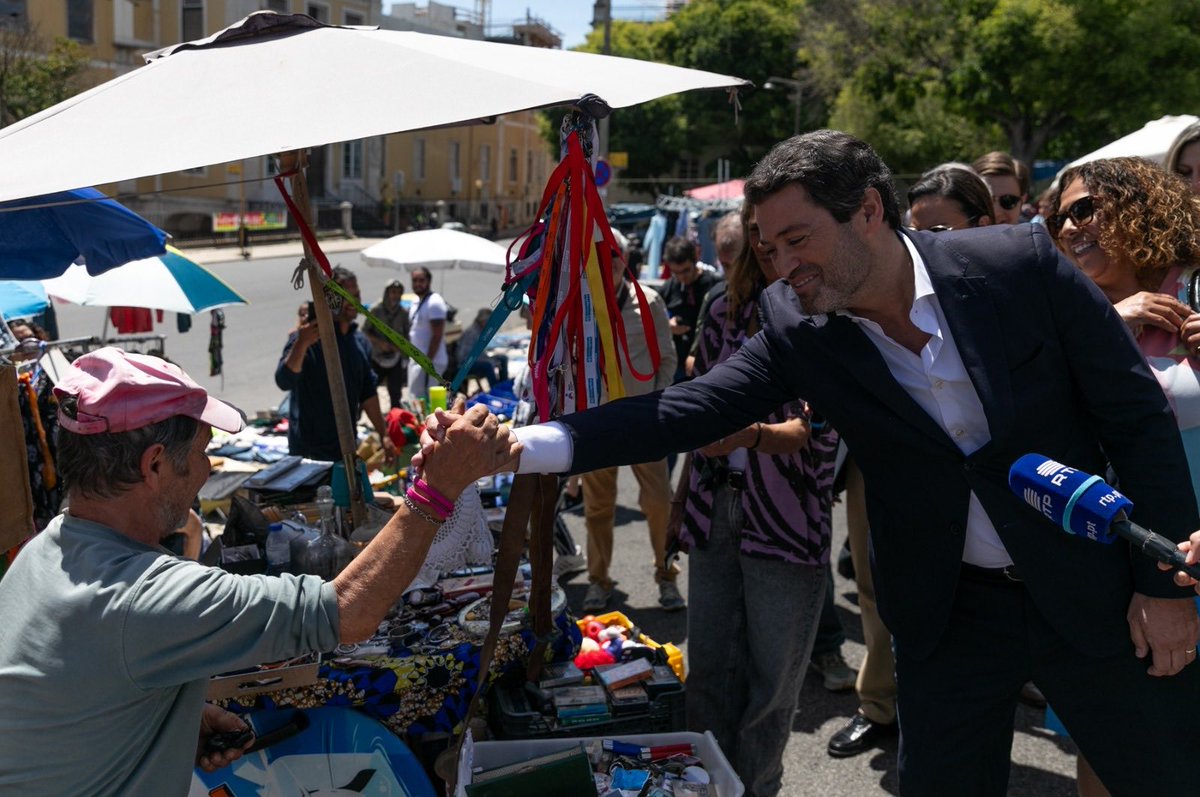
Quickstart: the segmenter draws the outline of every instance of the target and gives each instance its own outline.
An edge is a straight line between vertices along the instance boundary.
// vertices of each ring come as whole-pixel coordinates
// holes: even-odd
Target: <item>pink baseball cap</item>
[[[58,416],[62,428],[78,434],[118,433],[133,430],[177,416],[187,416],[228,432],[236,432],[245,427],[244,415],[235,407],[210,396],[178,367],[157,357],[129,353],[113,347],[105,347],[79,357],[53,390],[60,400],[68,396],[76,396],[76,418],[70,418],[60,410]]]

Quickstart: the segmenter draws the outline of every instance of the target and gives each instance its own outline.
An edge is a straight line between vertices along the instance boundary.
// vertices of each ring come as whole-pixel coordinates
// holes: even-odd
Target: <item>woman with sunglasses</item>
[[[1047,226],[1065,255],[1108,296],[1139,342],[1154,367],[1163,358],[1200,367],[1200,316],[1188,305],[1190,281],[1200,265],[1200,198],[1192,194],[1184,183],[1148,161],[1138,158],[1116,158],[1094,161],[1070,169],[1063,173]]]
[[[983,181],[966,164],[944,163],[926,172],[909,189],[907,197],[910,208],[910,225],[911,229],[937,232],[991,225],[994,221],[991,195]]]
[[[1115,158],[1089,162],[1063,172],[1046,224],[1061,251],[1105,293],[1132,331],[1174,410],[1188,459],[1194,491],[1200,501],[1200,316],[1187,303],[1195,297],[1194,277],[1200,275],[1200,199],[1177,177],[1141,158]],[[1088,797],[1107,794],[1083,757],[1079,757],[1079,793]]]
[[[971,167],[982,179],[989,189],[993,203],[993,222],[999,224],[1017,224],[1021,222],[1022,209],[1029,195],[1029,173],[1024,164],[1005,152],[995,151],[986,154],[975,160]]]

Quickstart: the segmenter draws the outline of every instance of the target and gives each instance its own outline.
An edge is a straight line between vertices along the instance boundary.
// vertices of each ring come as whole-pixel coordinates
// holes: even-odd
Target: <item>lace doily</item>
[[[452,513],[437,531],[424,562],[416,577],[409,586],[409,590],[432,586],[441,575],[471,565],[488,565],[492,564],[493,542],[477,487],[473,485],[462,492],[456,501]]]

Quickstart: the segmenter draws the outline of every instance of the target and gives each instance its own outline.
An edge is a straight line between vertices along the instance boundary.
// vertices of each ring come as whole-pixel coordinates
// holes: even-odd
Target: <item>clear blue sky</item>
[[[583,43],[591,27],[593,12],[593,0],[493,0],[491,13],[493,25],[508,24],[517,19],[525,17],[527,9],[531,15],[541,18],[562,35],[564,48],[568,49]],[[474,4],[460,0],[450,0],[452,4],[470,9]]]

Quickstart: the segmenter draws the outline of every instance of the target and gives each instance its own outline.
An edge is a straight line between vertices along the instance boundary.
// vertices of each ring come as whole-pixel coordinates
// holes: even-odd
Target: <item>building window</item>
[[[512,148],[509,155],[507,180],[510,182],[516,182],[518,179],[518,166],[519,160],[518,151],[516,148]]]
[[[343,156],[342,173],[344,179],[361,180],[363,171],[363,144],[362,140],[345,142],[343,146]]]
[[[203,0],[182,0],[181,9],[181,41],[189,41],[204,38],[204,7]]]
[[[346,11],[344,14],[344,19],[343,24],[347,26],[361,26],[365,24],[365,20],[362,14]]]
[[[416,138],[413,144],[413,173],[416,180],[423,181],[426,177],[426,141],[422,138]]]
[[[459,141],[451,141],[449,144],[449,157],[450,177],[454,180],[461,179],[461,146]]]
[[[306,11],[307,15],[319,22],[328,24],[329,20],[329,10],[328,6],[315,3],[308,3]]]
[[[289,0],[266,0],[265,10],[270,10],[279,13],[289,13]]]
[[[0,0],[0,28],[26,29],[29,25],[26,0]]]
[[[480,146],[479,158],[480,168],[479,176],[485,183],[489,180],[491,169],[491,165],[490,161],[491,155],[491,147],[488,143]]]
[[[93,27],[93,0],[68,0],[67,4],[68,26],[68,36],[72,39],[79,41],[90,42],[94,40]]]

